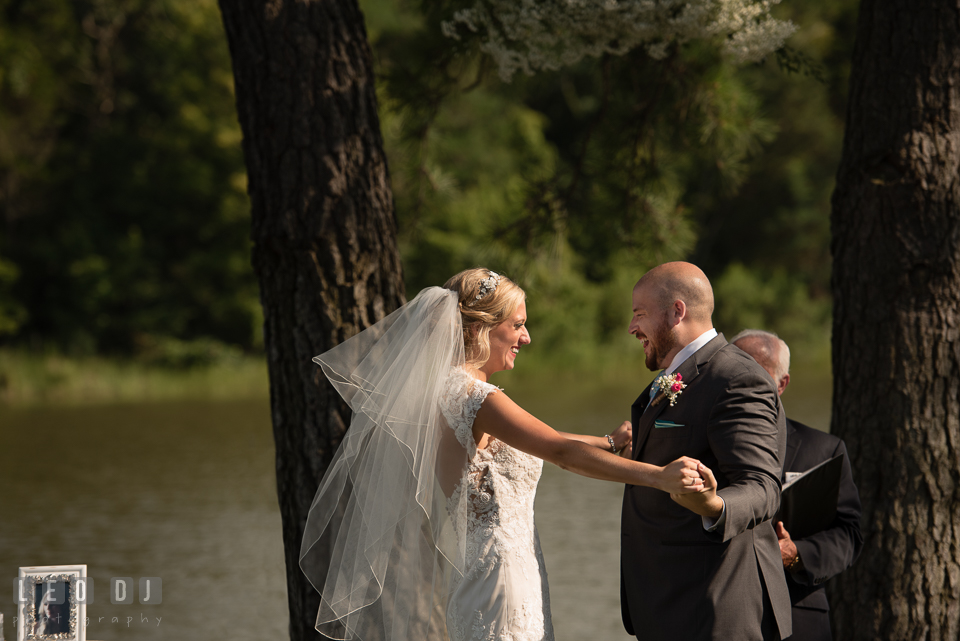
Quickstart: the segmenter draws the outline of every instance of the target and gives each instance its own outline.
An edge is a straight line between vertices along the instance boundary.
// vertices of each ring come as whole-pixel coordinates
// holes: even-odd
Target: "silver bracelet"
[[[605,436],[610,446],[611,452],[615,454],[617,454],[619,450],[617,448],[614,440],[611,435],[607,434]]]

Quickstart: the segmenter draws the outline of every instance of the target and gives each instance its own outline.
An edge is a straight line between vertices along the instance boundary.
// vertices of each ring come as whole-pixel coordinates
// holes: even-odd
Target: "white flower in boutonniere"
[[[671,375],[661,377],[658,382],[658,386],[665,396],[669,401],[670,406],[675,406],[678,397],[686,386],[682,381],[682,374],[676,373]]]

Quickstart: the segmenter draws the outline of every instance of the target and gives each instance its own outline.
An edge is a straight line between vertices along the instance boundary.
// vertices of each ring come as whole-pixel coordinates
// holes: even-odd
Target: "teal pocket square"
[[[673,428],[680,427],[684,427],[684,425],[675,423],[670,421],[656,420],[654,426],[657,429]]]

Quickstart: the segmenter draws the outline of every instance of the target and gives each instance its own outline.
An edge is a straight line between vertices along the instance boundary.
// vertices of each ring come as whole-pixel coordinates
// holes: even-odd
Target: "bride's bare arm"
[[[610,450],[609,444],[604,437],[587,435],[581,434],[569,433],[557,431],[557,434],[567,439],[577,441],[593,447]]]
[[[476,416],[473,427],[476,442],[480,442],[484,434],[489,434],[522,451],[555,464],[562,468],[591,478],[650,487],[676,494],[699,492],[702,487],[697,460],[685,457],[662,467],[626,459],[580,441],[567,438],[521,408],[503,392],[488,395]]]
[[[610,439],[612,439],[614,446],[618,452],[625,450],[631,443],[631,425],[630,421],[625,421],[615,430],[609,433],[609,440],[607,436],[594,436],[557,431],[557,433],[565,438],[581,442],[593,447],[611,451]]]

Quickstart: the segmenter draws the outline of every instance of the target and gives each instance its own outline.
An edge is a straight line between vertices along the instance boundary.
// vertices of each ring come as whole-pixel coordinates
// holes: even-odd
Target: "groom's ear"
[[[687,315],[687,307],[683,300],[677,299],[674,302],[669,312],[669,318],[673,325],[678,325]]]

